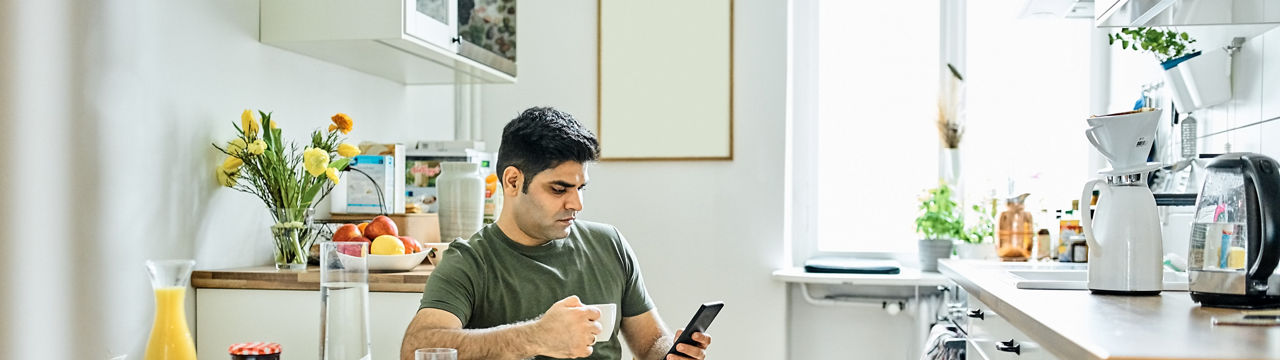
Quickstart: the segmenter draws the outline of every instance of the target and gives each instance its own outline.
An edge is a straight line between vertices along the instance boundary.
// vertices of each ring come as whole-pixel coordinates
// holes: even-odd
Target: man
[[[408,327],[402,343],[401,360],[413,360],[415,349],[433,347],[457,348],[460,359],[539,359],[562,358],[621,359],[619,330],[638,359],[703,359],[712,337],[699,332],[692,335],[697,345],[680,344],[676,350],[691,357],[665,356],[674,339],[647,294],[635,255],[615,227],[575,219],[583,207],[583,190],[588,181],[587,164],[599,158],[599,147],[594,135],[566,113],[550,108],[529,108],[505,126],[499,151],[498,168],[505,204],[496,223],[486,226],[467,240],[455,240],[427,281],[419,311]],[[601,310],[588,304],[615,304],[620,325],[606,329],[600,324]],[[596,334],[606,334],[609,340],[596,343]]]

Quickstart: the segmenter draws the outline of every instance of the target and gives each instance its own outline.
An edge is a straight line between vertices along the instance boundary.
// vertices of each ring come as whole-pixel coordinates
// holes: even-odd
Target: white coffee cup
[[[613,331],[616,318],[616,304],[609,303],[611,304],[599,304],[585,305],[588,307],[593,307],[597,309],[601,312],[601,316],[597,321],[601,324],[602,332],[596,335],[596,343],[607,341],[611,338]]]

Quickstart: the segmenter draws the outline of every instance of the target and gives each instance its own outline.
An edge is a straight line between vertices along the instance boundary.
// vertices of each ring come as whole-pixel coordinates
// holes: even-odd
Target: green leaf
[[[1122,48],[1125,49],[1129,48],[1130,46],[1130,42],[1127,40],[1122,40]]]
[[[314,198],[321,188],[325,181],[319,181],[321,182],[316,182],[307,188],[302,197],[301,200],[306,202],[310,202]]]
[[[337,169],[340,171],[345,169],[350,162],[352,158],[341,158],[331,162],[328,167]]]

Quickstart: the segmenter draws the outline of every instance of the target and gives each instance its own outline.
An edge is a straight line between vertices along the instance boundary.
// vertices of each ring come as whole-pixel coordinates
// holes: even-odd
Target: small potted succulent
[[[917,233],[923,237],[918,241],[921,271],[932,272],[937,272],[937,260],[951,256],[954,241],[964,238],[964,217],[963,212],[953,198],[951,189],[944,181],[936,188],[926,190],[926,194],[921,198],[919,208],[921,212],[915,221]]]
[[[1198,51],[1190,46],[1197,41],[1184,32],[1138,27],[1140,28],[1123,28],[1117,33],[1109,35],[1109,43],[1113,45],[1119,43],[1122,49],[1126,49],[1151,53],[1160,63],[1164,71],[1166,85],[1170,87],[1173,100],[1179,111],[1186,112],[1222,103],[1231,98],[1231,90],[1229,74],[1230,58],[1225,50]]]

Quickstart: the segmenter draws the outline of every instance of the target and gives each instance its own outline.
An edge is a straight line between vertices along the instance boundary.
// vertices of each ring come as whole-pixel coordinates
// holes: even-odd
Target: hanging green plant
[[[1184,55],[1196,52],[1197,51],[1189,46],[1197,41],[1184,32],[1178,32],[1174,30],[1160,30],[1152,28],[1138,27],[1140,28],[1122,28],[1119,33],[1109,34],[1109,44],[1113,45],[1119,42],[1122,49],[1150,52],[1162,63],[1179,58]]]

